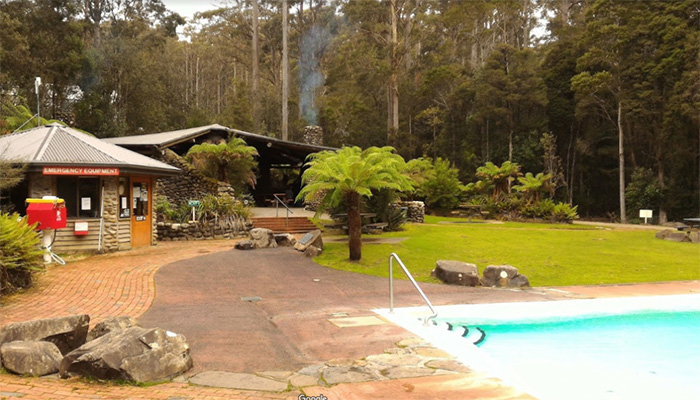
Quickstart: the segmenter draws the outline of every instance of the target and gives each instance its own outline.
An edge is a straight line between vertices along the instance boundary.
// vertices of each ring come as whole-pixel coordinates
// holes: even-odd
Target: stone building
[[[180,169],[59,124],[51,124],[0,137],[0,161],[26,164],[26,179],[7,194],[3,203],[23,215],[26,211],[25,198],[40,198],[44,196],[56,196],[65,200],[68,220],[66,228],[57,230],[56,238],[53,248],[58,251],[112,251],[155,244],[157,232],[156,227],[156,178],[180,175]]]

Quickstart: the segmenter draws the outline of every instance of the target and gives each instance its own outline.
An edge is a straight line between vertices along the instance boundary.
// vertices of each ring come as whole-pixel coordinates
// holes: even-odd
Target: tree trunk
[[[513,158],[513,141],[514,127],[514,123],[512,115],[511,114],[510,120],[509,135],[509,139],[508,148],[509,152],[508,161],[512,162]]]
[[[352,261],[356,261],[361,259],[361,249],[362,245],[361,232],[360,198],[360,195],[356,192],[351,192],[346,195],[346,199],[348,207],[348,221],[347,219],[349,236],[349,259]]]
[[[259,86],[259,47],[258,43],[259,27],[259,21],[258,0],[253,0],[252,3],[252,51],[252,106],[254,127],[255,131],[259,131],[260,125],[258,108]]]
[[[624,134],[622,120],[622,108],[621,101],[618,101],[618,117],[617,115],[619,142],[619,189],[620,211],[620,217],[621,223],[627,223],[625,196],[625,167],[624,144]]]
[[[391,84],[390,91],[391,123],[388,134],[388,144],[394,145],[394,140],[399,127],[399,106],[398,83],[398,37],[396,0],[392,0],[390,4],[391,8]]]
[[[283,0],[282,5],[283,52],[282,57],[282,117],[281,130],[282,140],[288,140],[288,99],[289,93],[288,49],[288,7],[287,0]]]
[[[657,156],[658,170],[657,177],[659,184],[662,191],[666,188],[665,181],[665,170],[664,166],[663,157],[660,151],[657,151]],[[668,222],[667,212],[665,207],[663,203],[664,202],[663,197],[660,205],[659,203],[659,220],[658,222],[660,225]]]

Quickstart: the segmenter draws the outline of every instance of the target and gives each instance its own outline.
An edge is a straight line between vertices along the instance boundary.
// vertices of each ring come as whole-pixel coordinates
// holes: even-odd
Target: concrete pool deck
[[[201,242],[167,242],[155,247],[97,256],[71,262],[64,267],[50,266],[47,273],[40,275],[36,286],[23,294],[4,299],[0,307],[0,326],[19,321],[81,313],[91,314],[93,324],[110,316],[129,315],[139,318],[144,326],[159,326],[184,334],[192,347],[195,367],[188,375],[209,371],[252,373],[267,371],[294,371],[298,368],[339,359],[360,359],[372,354],[380,354],[400,341],[412,337],[410,333],[393,324],[342,324],[342,318],[375,317],[370,309],[388,307],[388,284],[386,279],[324,268],[288,248],[244,252],[231,250],[233,241],[205,241]],[[0,397],[20,397],[27,399],[105,399],[138,398],[161,399],[183,398],[242,399],[248,398],[297,399],[301,391],[270,392],[204,387],[183,383],[167,383],[145,388],[39,378],[25,378],[0,373]],[[403,398],[410,399],[435,398],[530,399],[528,395],[492,379],[485,379],[474,373],[468,373],[343,384],[330,387],[303,387],[306,395],[325,395],[328,399]],[[553,300],[590,297],[700,293],[700,281],[650,284],[543,288],[522,291],[421,284],[435,305],[447,304]],[[396,306],[421,306],[421,299],[406,280],[396,284]],[[258,296],[261,301],[247,302],[240,298]]]

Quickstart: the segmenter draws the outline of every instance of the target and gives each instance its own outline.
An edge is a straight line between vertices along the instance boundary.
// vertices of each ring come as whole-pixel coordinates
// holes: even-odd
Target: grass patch
[[[448,223],[465,219],[427,216],[425,224],[409,224],[404,231],[381,234],[382,237],[409,237],[405,241],[395,244],[363,244],[362,261],[349,262],[346,243],[325,243],[323,254],[314,260],[327,267],[378,276],[388,276],[388,255],[393,252],[398,254],[418,281],[438,282],[429,275],[438,259],[455,260],[475,263],[481,272],[487,265],[511,264],[529,278],[532,286],[588,285],[671,281],[700,279],[700,247],[693,243],[678,243],[656,239],[652,230],[612,230],[592,226],[525,223]],[[403,273],[395,272],[395,278],[405,279]]]

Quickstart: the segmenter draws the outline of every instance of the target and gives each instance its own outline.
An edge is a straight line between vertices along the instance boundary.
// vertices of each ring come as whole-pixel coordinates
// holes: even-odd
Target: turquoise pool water
[[[441,319],[456,325],[467,325],[473,330],[478,326],[486,332],[486,337],[478,349],[521,388],[544,400],[648,399],[661,400],[700,399],[700,311],[673,311],[643,310],[612,315],[590,314],[567,316],[560,315],[498,321],[487,317]],[[473,346],[465,338],[463,346]]]

